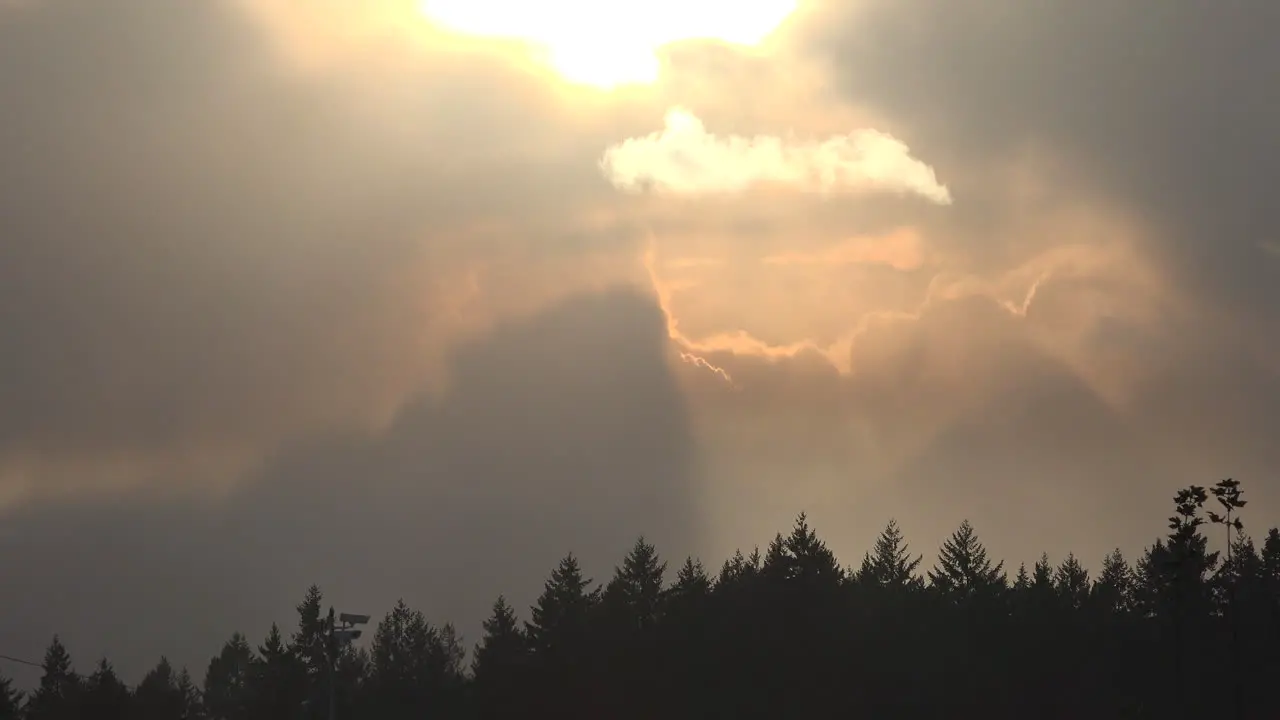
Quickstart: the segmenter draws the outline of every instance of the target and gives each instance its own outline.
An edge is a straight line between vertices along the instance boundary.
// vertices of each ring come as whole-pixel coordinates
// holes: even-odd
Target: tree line
[[[1168,530],[1131,564],[1118,549],[1105,556],[1095,577],[1071,554],[1055,565],[1046,557],[1012,571],[989,556],[973,526],[966,521],[941,546],[935,566],[924,571],[896,522],[890,522],[858,564],[844,567],[801,514],[788,534],[776,536],[764,551],[737,552],[712,573],[693,557],[682,561],[668,584],[668,567],[651,544],[640,538],[606,583],[588,579],[572,553],[558,563],[525,621],[503,597],[497,598],[470,657],[451,624],[436,624],[401,601],[381,620],[364,646],[336,643],[320,589],[313,586],[298,606],[297,627],[287,634],[274,624],[258,646],[235,633],[210,661],[200,681],[162,658],[136,687],[125,686],[104,658],[86,674],[75,673],[68,649],[55,636],[45,655],[43,679],[27,697],[0,677],[0,720],[271,720],[338,717],[377,720],[539,718],[578,719],[862,717],[873,718],[1280,718],[1280,693],[1267,682],[1280,672],[1280,533],[1274,526],[1256,544],[1239,518],[1244,502],[1238,481],[1225,480],[1210,488],[1193,486],[1177,493]]]

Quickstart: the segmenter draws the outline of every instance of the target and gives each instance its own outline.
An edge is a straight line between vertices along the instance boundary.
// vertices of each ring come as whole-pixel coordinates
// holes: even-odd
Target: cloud
[[[673,108],[665,115],[663,130],[637,138],[629,138],[606,149],[599,165],[611,183],[624,191],[638,191],[648,187],[660,192],[691,195],[738,192],[760,183],[779,183],[808,191],[827,192],[842,190],[860,193],[886,192],[918,195],[938,204],[951,204],[948,188],[938,183],[933,169],[911,155],[908,146],[892,136],[869,128],[821,141],[801,141],[768,135],[719,137],[708,132],[699,118],[683,108]]]
[[[881,264],[899,270],[906,271],[918,269],[926,260],[919,232],[912,228],[902,228],[888,235],[880,237],[857,237],[838,243],[819,253],[785,253],[768,256],[762,259],[763,263],[775,265],[810,265]]]
[[[494,591],[532,594],[561,552],[577,549],[606,573],[635,532],[652,533],[670,556],[693,551],[713,563],[735,546],[764,542],[806,509],[843,558],[857,558],[892,515],[924,553],[968,514],[996,552],[1014,562],[1068,549],[1090,556],[1151,541],[1172,488],[1230,473],[1249,483],[1251,528],[1273,517],[1280,491],[1260,481],[1280,460],[1270,429],[1280,424],[1280,348],[1275,343],[1277,266],[1258,247],[1274,240],[1275,109],[1258,75],[1273,49],[1266,10],[1243,13],[1234,40],[1189,0],[1098,14],[1105,4],[815,0],[783,29],[769,54],[696,39],[663,47],[659,82],[610,94],[574,87],[534,67],[507,43],[437,32],[404,0],[215,0],[200,2],[41,0],[0,20],[0,312],[0,560],[22,590],[0,635],[19,632],[33,656],[53,629],[68,629],[79,658],[110,651],[137,669],[163,651],[195,664],[227,633],[287,621],[302,585],[319,580],[342,606],[378,613],[397,595],[474,629]],[[144,629],[117,632],[110,613],[141,603],[152,608]],[[60,601],[97,590],[105,595],[99,615]],[[672,129],[651,133],[668,108],[687,108]],[[103,537],[127,548],[103,558]],[[1149,32],[1154,16],[1177,31]]]
[[[1266,69],[1280,64],[1280,52],[1269,31],[1280,22],[1280,6],[1245,0],[1228,16],[1217,16],[1196,0],[1135,0],[1118,9],[1107,3],[1064,0],[1030,3],[966,0],[941,4],[930,0],[818,0],[792,28],[792,42],[808,56],[833,69],[836,92],[889,118],[936,162],[946,161],[952,187],[970,202],[974,188],[960,170],[999,163],[1031,148],[1053,158],[1056,192],[1061,195],[1089,192],[1123,203],[1153,227],[1160,246],[1151,248],[1187,288],[1260,335],[1275,322],[1280,290],[1275,264],[1256,262],[1256,243],[1274,239],[1280,231],[1280,215],[1268,191],[1280,176],[1279,106]]]
[[[141,485],[225,490],[283,443],[338,429],[367,432],[386,426],[409,397],[446,382],[448,351],[504,318],[534,311],[576,289],[592,289],[623,275],[607,258],[629,242],[617,234],[580,253],[572,239],[586,230],[593,195],[606,196],[593,167],[594,147],[545,152],[565,131],[555,95],[496,58],[463,60],[450,49],[403,45],[370,59],[368,47],[379,35],[358,36],[328,48],[345,62],[299,66],[280,50],[327,34],[274,3],[257,3],[252,14],[225,0],[187,5],[56,0],[31,6],[0,23],[0,87],[6,97],[0,171],[0,300],[8,328],[0,342],[0,371],[8,380],[0,420],[0,499],[5,505],[40,496]],[[523,156],[526,170],[497,167]],[[511,91],[476,94],[476,85]],[[338,5],[316,8],[321,20]]]
[[[309,583],[320,583],[338,607],[382,616],[401,596],[439,622],[456,621],[470,644],[479,639],[485,610],[501,592],[518,608],[532,604],[546,574],[569,549],[578,553],[588,572],[602,580],[639,534],[645,534],[673,557],[696,551],[702,543],[697,515],[701,502],[687,408],[668,361],[661,314],[646,297],[633,291],[613,290],[576,296],[525,319],[503,322],[491,334],[455,349],[457,376],[444,393],[414,399],[390,426],[375,434],[321,433],[280,451],[240,491],[218,501],[135,490],[26,505],[8,514],[0,528],[0,564],[6,568],[0,634],[8,654],[38,658],[52,633],[61,632],[82,670],[105,650],[129,680],[136,682],[161,653],[197,671],[233,631],[246,632],[256,643],[275,620],[288,628],[295,604]],[[148,609],[126,625],[116,619],[142,605]]]

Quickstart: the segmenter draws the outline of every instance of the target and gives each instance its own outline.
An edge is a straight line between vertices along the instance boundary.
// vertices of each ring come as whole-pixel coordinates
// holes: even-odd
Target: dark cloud
[[[0,540],[0,566],[6,568],[0,603],[6,609],[0,639],[6,653],[37,658],[53,632],[61,632],[83,667],[105,652],[134,680],[161,652],[199,672],[222,640],[238,629],[258,640],[272,621],[293,622],[292,607],[310,582],[321,583],[334,603],[351,610],[383,614],[401,596],[439,622],[453,620],[474,642],[483,613],[499,592],[521,607],[531,603],[547,574],[563,554],[573,550],[602,582],[638,535],[645,534],[676,558],[700,548],[694,447],[683,398],[668,368],[662,316],[648,299],[629,292],[612,292],[570,301],[529,320],[504,326],[487,339],[458,351],[456,380],[443,397],[416,400],[386,433],[376,437],[342,434],[309,440],[279,454],[247,489],[221,503],[129,493],[82,502],[31,505],[8,516]]]
[[[879,109],[902,126],[910,142],[953,178],[958,207],[985,193],[966,181],[978,166],[998,164],[1029,147],[1046,147],[1077,172],[1074,179],[1103,194],[1120,198],[1153,223],[1179,268],[1182,282],[1229,304],[1233,311],[1254,314],[1280,307],[1280,266],[1265,261],[1258,245],[1280,236],[1280,217],[1269,195],[1280,178],[1280,142],[1274,130],[1280,120],[1280,94],[1271,82],[1280,54],[1273,37],[1280,24],[1280,7],[1265,0],[1245,0],[1208,4],[1194,0],[1110,2],[967,0],[957,2],[873,0],[819,3],[799,32],[833,66],[847,98]]]
[[[707,376],[697,395],[700,426],[714,464],[706,481],[713,497],[734,497],[726,506],[711,507],[718,553],[767,539],[759,529],[785,527],[794,513],[804,508],[842,556],[855,561],[889,517],[897,518],[926,559],[963,518],[973,521],[997,557],[1030,562],[1045,550],[1059,558],[1073,551],[1093,565],[1117,545],[1133,556],[1163,532],[1171,495],[1177,488],[1234,475],[1248,486],[1254,534],[1273,524],[1280,490],[1269,478],[1280,457],[1266,430],[1280,422],[1280,385],[1274,374],[1249,360],[1216,356],[1211,334],[1202,350],[1181,341],[1182,327],[1147,338],[1133,351],[1150,363],[1119,398],[1109,398],[1052,346],[1036,340],[1048,319],[1033,304],[1025,319],[983,296],[937,304],[919,316],[875,327],[854,347],[855,374],[842,376],[814,354],[772,361],[717,352],[707,356],[740,383],[734,390]]]
[[[431,71],[392,65],[360,77],[360,64],[336,73],[309,74],[282,61],[269,30],[231,2],[170,3],[52,0],[10,12],[0,19],[0,158],[0,306],[6,331],[0,341],[0,372],[6,379],[0,413],[0,452],[28,491],[75,485],[86,464],[109,459],[124,482],[204,462],[213,474],[232,471],[213,455],[251,462],[264,446],[318,429],[375,425],[420,384],[457,327],[457,300],[469,292],[466,276],[484,263],[521,261],[528,266],[524,286],[557,257],[590,255],[572,243],[575,213],[608,190],[594,166],[595,147],[565,161],[546,149],[560,129],[554,99],[497,62],[442,63]],[[507,287],[502,298],[483,297],[466,310],[483,321],[499,313],[492,305],[518,306],[540,301]],[[563,161],[556,184],[541,182],[539,174]]]

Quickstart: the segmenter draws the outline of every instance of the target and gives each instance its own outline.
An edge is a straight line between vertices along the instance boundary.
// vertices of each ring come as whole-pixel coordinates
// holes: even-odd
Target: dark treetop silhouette
[[[526,621],[500,596],[467,665],[463,642],[450,624],[435,624],[401,601],[379,623],[368,645],[326,652],[332,619],[318,587],[310,587],[298,609],[297,629],[287,635],[274,625],[256,649],[242,634],[233,635],[207,665],[201,691],[185,670],[175,670],[164,657],[134,689],[123,685],[104,658],[87,674],[76,674],[69,650],[55,637],[43,659],[44,677],[28,696],[0,678],[0,720],[129,720],[341,718],[777,718],[814,717],[1133,718],[1280,718],[1280,695],[1268,684],[1280,669],[1280,530],[1271,528],[1258,548],[1239,516],[1246,503],[1238,483],[1227,479],[1209,490],[1195,485],[1177,493],[1167,536],[1158,540],[1131,566],[1118,550],[1106,556],[1095,579],[1073,555],[1054,567],[1047,557],[1009,577],[1003,564],[988,557],[975,529],[967,521],[942,545],[936,565],[922,574],[898,524],[890,522],[856,569],[843,567],[801,515],[788,535],[777,535],[764,552],[737,553],[712,574],[697,560],[686,558],[667,585],[667,563],[641,538],[606,584],[594,583],[570,554],[553,570]],[[1223,526],[1224,552],[1211,551],[1205,523]]]

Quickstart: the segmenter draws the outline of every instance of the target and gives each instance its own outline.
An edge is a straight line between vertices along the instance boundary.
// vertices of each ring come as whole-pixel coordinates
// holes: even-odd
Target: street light
[[[335,618],[335,611],[331,605],[327,621],[328,641],[326,645],[326,658],[329,669],[329,720],[335,720],[336,712],[337,659],[342,648],[361,637],[362,631],[354,626],[367,624],[370,619],[370,615],[363,615],[343,613]]]

